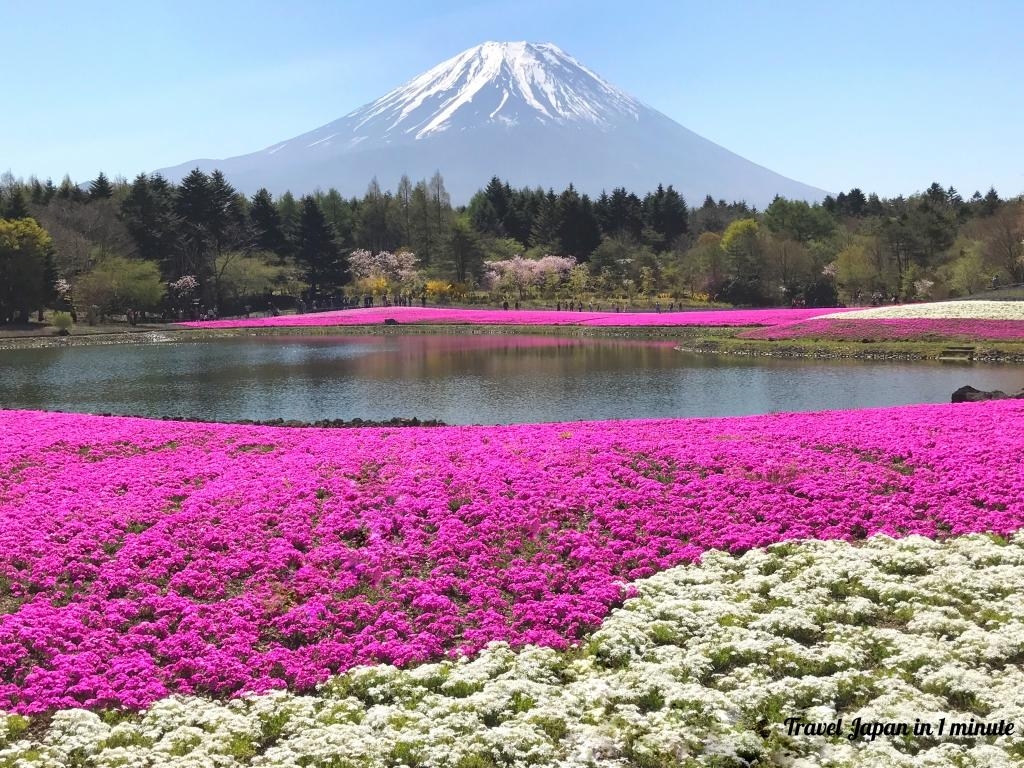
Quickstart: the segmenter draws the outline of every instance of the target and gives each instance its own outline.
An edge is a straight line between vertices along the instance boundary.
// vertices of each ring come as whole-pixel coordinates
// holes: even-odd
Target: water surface
[[[299,420],[408,417],[435,418],[454,424],[744,415],[769,412],[855,408],[949,401],[951,392],[966,383],[981,389],[1016,391],[1024,385],[1020,369],[957,364],[850,361],[817,361],[688,354],[673,350],[673,342],[537,336],[415,335],[384,336],[274,337],[0,351],[0,405],[6,407],[230,420],[283,418]]]

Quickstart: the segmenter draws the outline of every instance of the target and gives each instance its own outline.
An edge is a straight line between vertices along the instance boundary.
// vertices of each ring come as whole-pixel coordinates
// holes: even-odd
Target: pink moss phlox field
[[[738,338],[765,340],[820,339],[839,341],[861,341],[865,339],[874,341],[952,339],[965,340],[1024,341],[1024,320],[946,319],[925,318],[903,319],[862,319],[820,318],[799,321],[768,328],[760,328],[739,333]]]
[[[281,687],[307,689],[333,672],[361,663],[410,663],[478,649],[492,639],[564,647],[593,629],[625,596],[623,583],[700,557],[709,547],[738,551],[792,538],[857,539],[871,534],[944,536],[977,531],[1010,533],[1024,522],[1024,401],[998,402],[723,419],[607,422],[420,429],[301,430],[18,411],[0,411],[4,439],[0,444],[0,709],[32,713],[59,707],[142,707],[173,692],[222,696]]]
[[[740,326],[773,325],[815,317],[825,312],[844,311],[835,309],[779,309],[683,311],[677,312],[578,312],[547,310],[489,310],[403,307],[367,308],[273,317],[211,321],[183,322],[178,325],[193,328],[304,327],[359,325],[380,325],[387,319],[395,319],[401,324],[557,325],[642,327],[646,326]]]

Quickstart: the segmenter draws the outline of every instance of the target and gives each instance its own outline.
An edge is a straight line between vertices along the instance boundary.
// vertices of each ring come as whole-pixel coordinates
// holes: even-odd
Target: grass
[[[683,351],[716,354],[751,356],[831,359],[844,358],[906,360],[935,360],[950,344],[949,340],[933,341],[887,341],[857,342],[814,339],[784,340],[752,340],[735,338],[736,334],[748,329],[734,328],[727,334],[706,334],[680,343],[679,348]],[[1024,342],[1002,342],[980,341],[975,343],[976,349],[974,360],[978,362],[994,362],[1024,364]]]

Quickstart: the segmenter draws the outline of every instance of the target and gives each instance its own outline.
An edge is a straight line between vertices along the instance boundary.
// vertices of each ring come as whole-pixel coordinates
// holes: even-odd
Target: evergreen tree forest
[[[334,188],[299,197],[260,190],[250,197],[238,192],[221,173],[196,170],[174,185],[157,174],[112,180],[102,173],[86,183],[0,177],[0,322],[23,321],[47,307],[110,316],[147,311],[172,319],[212,312],[224,315],[275,308],[344,306],[371,297],[471,304],[509,301],[551,305],[558,301],[605,300],[643,307],[658,303],[808,306],[930,300],[971,295],[994,287],[1024,283],[1024,198],[1002,199],[994,189],[966,197],[937,183],[916,194],[887,199],[854,188],[815,205],[777,198],[764,210],[725,200],[686,201],[671,185],[649,190],[610,189],[593,198],[575,189],[516,188],[494,177],[464,206],[453,206],[440,174],[416,182],[404,176],[392,191],[373,178],[361,198],[343,198]]]

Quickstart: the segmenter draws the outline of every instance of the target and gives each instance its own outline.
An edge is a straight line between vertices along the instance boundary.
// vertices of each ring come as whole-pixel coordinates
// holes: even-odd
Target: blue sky
[[[915,192],[936,180],[965,194],[994,185],[1004,196],[1024,193],[1024,2],[917,0],[848,3],[768,1],[578,2],[571,0],[384,2],[189,0],[102,1],[0,0],[0,29],[4,30],[3,112],[0,121],[0,171],[9,169],[17,176],[93,178],[98,170],[126,176],[202,157],[217,158],[254,151],[336,119],[448,57],[487,39],[553,42],[616,85],[710,140],[787,176],[834,192],[856,186],[885,195]]]

